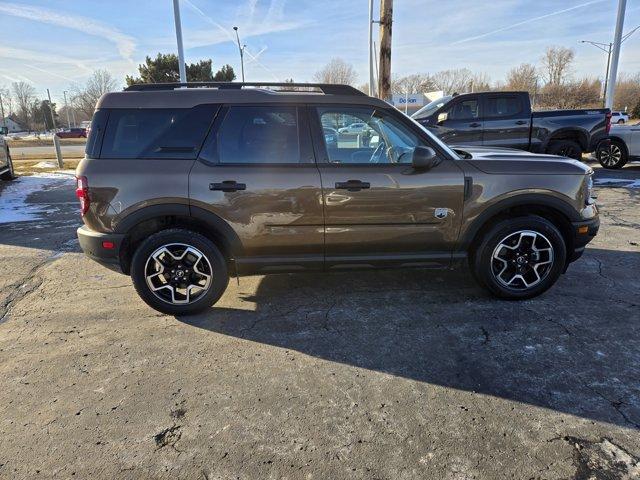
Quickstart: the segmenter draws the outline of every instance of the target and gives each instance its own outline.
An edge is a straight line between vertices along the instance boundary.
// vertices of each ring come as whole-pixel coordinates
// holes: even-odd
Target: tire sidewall
[[[505,220],[495,225],[485,236],[473,258],[473,269],[476,277],[480,282],[484,286],[497,296],[504,299],[525,299],[534,297],[544,292],[554,284],[564,270],[567,256],[567,250],[565,242],[559,230],[550,222],[542,217],[534,216],[526,216]],[[545,236],[551,244],[554,250],[554,262],[551,270],[544,280],[534,287],[526,290],[513,290],[501,285],[491,272],[491,261],[494,249],[501,240],[519,230],[532,230]]]
[[[131,276],[135,289],[143,300],[151,307],[161,312],[173,315],[186,315],[196,313],[206,309],[216,302],[223,294],[228,284],[228,270],[226,260],[215,244],[205,237],[192,231],[180,229],[170,229],[153,234],[141,243],[134,253],[131,264]],[[181,243],[195,247],[206,256],[211,265],[213,273],[210,287],[208,291],[194,302],[186,305],[176,305],[168,303],[156,297],[146,284],[145,271],[146,262],[151,254],[157,249],[164,245],[173,243]]]
[[[628,158],[625,146],[618,141],[612,140],[610,145],[616,145],[621,151],[621,156],[620,160],[614,165],[610,166],[604,165],[601,156],[602,148],[598,148],[596,155],[598,161],[603,168],[608,169],[619,169],[623,167],[627,162]],[[609,145],[603,148],[609,148]]]

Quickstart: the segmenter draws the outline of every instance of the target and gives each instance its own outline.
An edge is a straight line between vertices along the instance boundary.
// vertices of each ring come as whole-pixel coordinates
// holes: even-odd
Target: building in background
[[[409,115],[410,115],[429,103],[440,98],[444,95],[444,91],[433,91],[433,92],[402,94],[393,94],[391,100],[391,104],[399,110]]]
[[[26,130],[19,124],[13,120],[9,117],[6,117],[0,120],[0,126],[7,126],[8,128],[8,132],[10,133],[14,133],[24,131]]]

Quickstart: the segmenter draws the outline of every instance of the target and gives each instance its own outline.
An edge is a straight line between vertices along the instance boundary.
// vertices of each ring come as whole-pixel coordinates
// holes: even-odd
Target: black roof
[[[97,108],[188,108],[205,103],[279,103],[286,104],[297,103],[370,105],[380,107],[390,107],[386,102],[369,96],[349,85],[314,83],[229,82],[189,82],[183,83],[139,84],[128,87],[123,92],[115,92],[104,94],[98,102]]]

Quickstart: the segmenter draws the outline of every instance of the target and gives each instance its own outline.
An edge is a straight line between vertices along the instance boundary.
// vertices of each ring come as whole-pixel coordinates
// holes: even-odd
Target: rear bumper
[[[573,252],[569,252],[568,263],[572,262],[581,257],[584,252],[586,245],[597,235],[600,224],[599,216],[594,218],[586,221],[577,222],[573,222]]]
[[[126,235],[122,234],[106,233],[95,232],[89,229],[84,225],[77,230],[78,239],[82,250],[88,257],[108,268],[124,274],[122,267],[120,256],[121,247],[125,239]]]

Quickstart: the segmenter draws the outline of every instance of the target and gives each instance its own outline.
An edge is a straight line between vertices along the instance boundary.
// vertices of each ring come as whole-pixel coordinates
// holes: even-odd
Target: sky
[[[539,63],[547,45],[560,45],[573,48],[576,54],[574,74],[580,76],[604,77],[607,55],[590,45],[578,43],[582,40],[611,42],[614,31],[618,0],[395,0],[392,42],[392,74],[431,73],[444,69],[465,68],[488,74],[492,80],[503,80],[509,69],[521,63]],[[54,101],[61,99],[63,91],[84,83],[95,69],[106,69],[124,86],[124,75],[137,73],[137,66],[148,55],[176,52],[172,0],[72,0],[0,0],[0,87],[21,80],[31,82],[42,97],[50,89]],[[333,57],[339,57],[352,64],[358,73],[358,85],[368,81],[367,56],[368,0],[180,0],[186,62],[212,58],[215,70],[228,62],[240,76],[239,56],[232,27],[238,25],[242,43],[246,43],[245,68],[247,81],[282,81],[290,77],[297,81],[311,81],[314,74]],[[640,30],[623,44],[619,72],[640,73]],[[628,0],[624,32],[640,25],[640,0]],[[374,18],[378,18],[380,0],[374,0]],[[377,24],[374,29],[374,40],[378,35]]]

